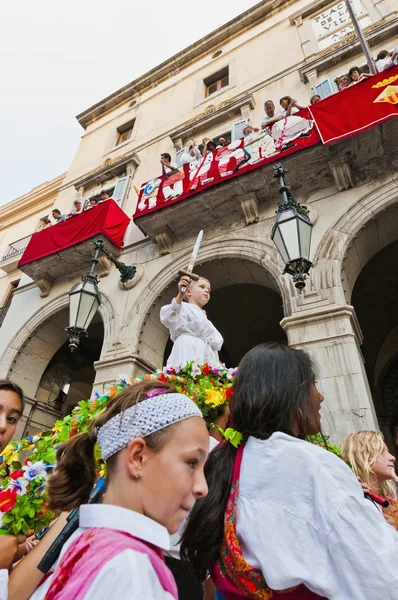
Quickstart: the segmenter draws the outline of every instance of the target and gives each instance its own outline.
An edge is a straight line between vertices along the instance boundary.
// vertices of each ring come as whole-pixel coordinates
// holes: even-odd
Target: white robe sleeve
[[[242,541],[242,548],[247,561],[260,568],[269,586],[277,591],[304,583],[311,591],[330,600],[379,600],[396,600],[398,587],[398,532],[387,524],[383,516],[370,501],[364,499],[362,490],[356,481],[339,481],[348,485],[347,493],[341,496],[344,488],[336,489],[336,497],[342,497],[336,505],[333,498],[333,489],[327,484],[322,486],[322,481],[307,491],[311,500],[306,507],[297,497],[301,512],[299,516],[296,511],[294,478],[292,474],[290,499],[292,504],[291,513],[281,506],[275,497],[268,501],[266,497],[266,486],[264,501],[245,499],[238,505],[238,536]],[[239,527],[239,520],[245,523]]]
[[[7,600],[8,596],[8,570],[6,569],[0,569],[0,600]]]
[[[85,596],[85,600],[97,600],[100,598],[110,598],[128,600],[173,600],[172,596],[168,593],[164,591],[154,570],[148,557],[144,554],[129,549],[122,552],[113,558],[104,565],[96,577],[93,583]]]

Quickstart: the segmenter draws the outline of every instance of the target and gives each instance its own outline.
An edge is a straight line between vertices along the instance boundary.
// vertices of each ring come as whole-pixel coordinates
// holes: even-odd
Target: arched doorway
[[[357,279],[353,288],[352,299],[363,335],[362,350],[369,382],[380,427],[388,440],[389,438],[389,424],[394,415],[398,410],[398,391],[394,390],[393,382],[398,383],[398,370],[397,366],[398,348],[398,312],[397,308],[398,288],[398,279],[396,265],[398,265],[398,240],[382,249],[364,266]]]
[[[27,436],[52,427],[55,421],[71,411],[79,401],[90,397],[95,375],[93,364],[100,356],[104,338],[104,327],[100,314],[96,314],[88,330],[88,337],[81,340],[80,347],[72,354],[68,347],[68,340],[65,329],[68,325],[69,309],[65,307],[55,313],[39,326],[20,348],[7,376],[21,386],[25,394],[26,404],[25,418],[21,420],[15,437]]]
[[[209,318],[221,332],[224,338],[224,344],[219,358],[230,367],[236,366],[244,354],[251,348],[259,343],[269,341],[286,341],[285,334],[279,323],[284,317],[282,299],[277,282],[263,266],[247,259],[223,258],[204,263],[195,267],[195,272],[208,278],[212,287],[211,299],[206,309]],[[168,336],[168,332],[160,323],[159,314],[161,306],[170,302],[176,294],[177,288],[176,281],[172,281],[164,290],[145,319],[140,338],[140,356],[157,367],[164,365],[173,345]]]

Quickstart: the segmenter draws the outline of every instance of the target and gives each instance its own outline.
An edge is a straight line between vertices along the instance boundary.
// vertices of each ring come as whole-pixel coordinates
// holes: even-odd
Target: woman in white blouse
[[[398,534],[364,496],[361,485],[344,461],[317,445],[307,442],[305,437],[320,432],[320,408],[323,397],[317,389],[311,360],[305,352],[274,343],[258,346],[245,355],[238,368],[231,405],[232,426],[237,432],[233,438],[238,448],[229,442],[219,445],[210,455],[205,468],[209,491],[208,496],[197,503],[192,512],[182,542],[182,554],[193,566],[198,576],[204,579],[209,569],[217,587],[227,600],[245,598],[275,598],[274,590],[283,591],[285,600],[324,598],[331,600],[396,600],[398,585]]]
[[[202,365],[206,363],[215,367],[219,365],[218,351],[222,348],[223,339],[220,333],[209,320],[203,308],[208,302],[210,298],[211,287],[209,281],[201,276],[196,282],[186,277],[182,277],[178,284],[178,294],[172,301],[172,303],[161,308],[160,317],[161,323],[170,330],[170,337],[174,343],[172,351],[167,361],[167,366],[183,366],[188,362],[194,361],[195,364]],[[183,287],[187,288],[185,293],[181,291]]]

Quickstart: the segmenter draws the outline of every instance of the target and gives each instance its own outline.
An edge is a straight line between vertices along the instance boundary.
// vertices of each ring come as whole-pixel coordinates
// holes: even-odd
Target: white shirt
[[[284,115],[282,110],[280,109],[276,110],[275,110],[274,114],[272,117],[268,117],[267,114],[264,115],[262,123],[266,123],[271,120],[278,117],[283,117]]]
[[[169,329],[171,339],[174,343],[172,351],[167,361],[167,366],[175,366],[180,365],[184,366],[187,362],[194,361],[197,365],[202,365],[206,362],[214,367],[219,365],[218,351],[222,348],[223,340],[221,335],[211,322],[207,319],[206,312],[198,306],[190,303],[184,302],[178,304],[174,298],[171,304],[162,307],[160,313],[160,319],[163,325]]]
[[[261,569],[267,583],[272,589],[281,590],[304,583],[311,591],[330,600],[396,600],[398,596],[398,533],[388,525],[380,512],[375,510],[371,502],[365,499],[360,485],[347,465],[333,454],[311,443],[280,433],[274,433],[268,440],[262,441],[251,437],[244,448],[237,508],[237,532],[245,559],[254,567]]]
[[[113,598],[117,600],[173,600],[172,596],[163,589],[147,555],[128,549],[111,558],[101,569],[83,600],[107,600]],[[117,506],[102,504],[81,505],[80,512],[79,528],[63,547],[60,558],[71,543],[88,528],[95,527],[103,527],[126,532],[142,540],[157,546],[163,550],[170,550],[170,537],[167,531],[163,526],[149,518],[135,512]],[[53,577],[49,577],[31,596],[31,600],[43,600],[50,586]]]
[[[202,155],[197,145],[193,147],[194,153],[194,155],[191,155],[188,148],[182,155],[181,160],[181,164],[186,164],[194,162],[199,160],[202,159]]]
[[[8,570],[6,569],[0,569],[0,600],[7,600],[8,596]]]
[[[385,59],[380,59],[375,62],[375,65],[378,72],[382,72],[394,66],[394,62],[389,55],[384,58]]]

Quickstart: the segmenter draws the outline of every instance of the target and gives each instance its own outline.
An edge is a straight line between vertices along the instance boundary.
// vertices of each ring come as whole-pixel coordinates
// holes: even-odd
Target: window
[[[13,297],[15,291],[18,286],[20,280],[19,279],[11,283],[10,286],[3,301],[3,305],[0,309],[0,327],[2,325],[7,313],[12,301]]]
[[[229,86],[229,70],[227,66],[225,68],[206,78],[204,82],[206,90],[206,97],[210,96],[223,88]]]
[[[335,93],[338,91],[338,87],[335,82],[333,78],[327,77],[319,82],[318,84],[313,87],[313,93],[319,95],[322,99]]]
[[[135,119],[132,120],[117,128],[117,140],[116,145],[119,145],[127,141],[132,137],[133,129],[134,129]]]

